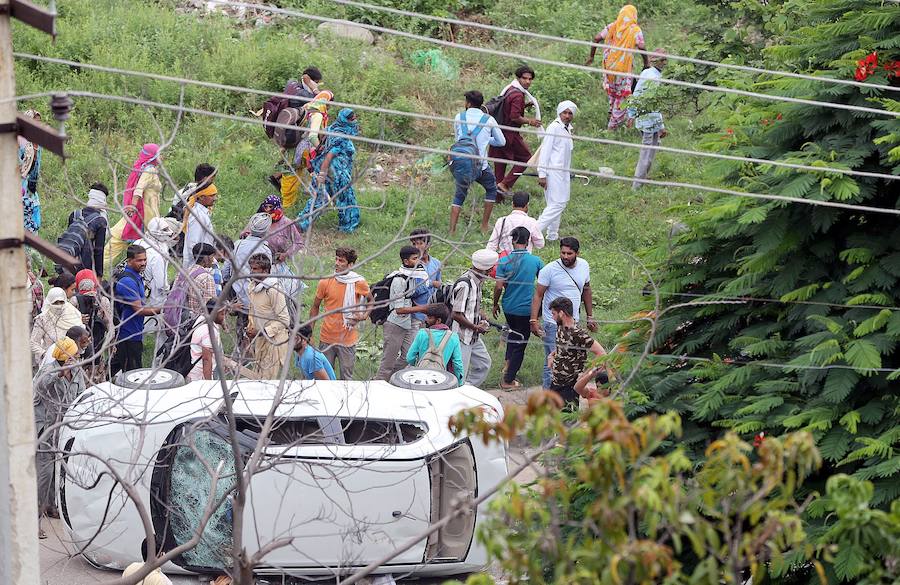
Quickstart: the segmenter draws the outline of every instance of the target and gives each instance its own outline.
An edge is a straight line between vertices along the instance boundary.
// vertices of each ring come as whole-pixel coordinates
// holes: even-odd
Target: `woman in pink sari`
[[[110,230],[111,236],[105,247],[104,254],[105,262],[111,266],[130,243],[143,237],[143,227],[152,219],[159,216],[159,204],[162,185],[157,168],[160,161],[159,148],[157,144],[149,143],[144,145],[133,165],[125,186],[123,201],[123,217]]]

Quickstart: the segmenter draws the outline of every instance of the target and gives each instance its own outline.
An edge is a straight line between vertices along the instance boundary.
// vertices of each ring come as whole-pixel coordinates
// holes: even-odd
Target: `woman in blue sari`
[[[37,192],[37,186],[41,165],[41,148],[19,135],[18,140],[18,157],[21,179],[24,219],[24,228],[28,231],[34,233],[38,231],[42,224],[40,202]],[[40,121],[40,114],[34,110],[27,110],[23,115]]]
[[[341,110],[336,119],[326,130],[339,135],[329,135],[324,142],[324,147],[320,147],[315,158],[311,161],[312,171],[311,193],[307,204],[298,216],[298,225],[305,233],[313,222],[331,202],[337,210],[340,230],[347,233],[354,231],[360,223],[360,215],[353,185],[353,161],[356,150],[350,136],[359,135],[359,126],[356,115],[352,109],[346,108]]]

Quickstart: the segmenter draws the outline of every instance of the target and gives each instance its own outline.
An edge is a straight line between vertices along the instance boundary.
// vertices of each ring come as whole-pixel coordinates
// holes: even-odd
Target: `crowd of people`
[[[606,353],[590,333],[595,332],[589,265],[580,255],[580,241],[560,235],[561,221],[570,197],[574,119],[579,107],[568,99],[556,105],[556,118],[543,130],[540,102],[530,92],[536,72],[523,65],[499,96],[487,102],[479,90],[465,91],[463,110],[455,119],[450,166],[455,185],[448,230],[453,234],[470,187],[476,182],[485,190],[481,229],[487,236],[495,206],[509,198],[513,210],[495,220],[484,247],[472,253],[469,267],[454,279],[431,253],[432,233],[423,227],[410,231],[408,244],[399,247],[396,269],[374,282],[355,271],[360,253],[347,245],[335,248],[333,275],[317,280],[312,302],[305,316],[300,298],[306,285],[295,271],[298,255],[323,252],[306,249],[305,232],[330,208],[337,209],[340,232],[354,232],[361,220],[354,188],[354,137],[361,131],[356,113],[345,107],[331,120],[328,109],[334,93],[319,88],[323,74],[313,66],[284,90],[298,99],[267,103],[260,115],[279,124],[269,135],[281,148],[284,169],[268,178],[278,192],[265,197],[234,240],[216,231],[213,215],[218,195],[216,166],[197,164],[192,181],[174,194],[170,211],[162,215],[162,148],[145,143],[132,164],[119,205],[101,181],[89,186],[84,205],[72,211],[57,245],[77,260],[76,270],[57,265],[45,296],[41,276],[29,266],[27,285],[32,292],[31,352],[33,357],[35,418],[42,446],[49,447],[65,409],[86,386],[144,366],[170,367],[190,381],[226,376],[276,380],[290,375],[312,380],[354,380],[361,326],[368,321],[383,328],[383,348],[374,380],[387,380],[407,365],[446,370],[461,384],[484,385],[493,363],[484,338],[493,326],[503,331],[506,346],[500,388],[510,390],[523,386],[517,378],[533,334],[544,347],[542,388],[557,395],[566,408],[577,408],[580,397],[596,397],[596,383],[607,375],[602,368],[584,370],[589,356]],[[634,88],[632,77],[610,74],[603,76],[610,103],[609,130],[633,124],[642,134],[642,144],[655,147],[666,134],[661,114],[644,102],[665,65],[665,51],[643,54],[645,67]],[[594,39],[611,47],[604,50],[604,68],[614,72],[631,72],[634,48],[645,48],[634,7],[629,5]],[[19,151],[26,230],[37,231],[42,223],[37,191],[41,149],[20,137]],[[52,465],[39,448],[38,464],[41,514],[54,515]],[[529,214],[530,194],[512,190],[520,175],[533,173],[544,191],[545,205],[538,218]],[[641,150],[633,188],[648,175],[656,151],[650,148]],[[523,125],[542,129],[541,146],[532,154],[520,131]],[[559,256],[547,264],[532,252],[558,241]],[[296,217],[287,215],[304,190],[308,198]],[[221,333],[228,328],[234,341],[226,353]],[[112,224],[109,209],[121,209],[122,217]],[[297,131],[281,127],[284,118],[293,120]]]

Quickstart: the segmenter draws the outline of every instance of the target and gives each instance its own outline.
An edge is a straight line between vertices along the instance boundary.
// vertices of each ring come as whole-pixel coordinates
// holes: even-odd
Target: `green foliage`
[[[603,399],[575,420],[552,407],[548,395],[533,395],[525,410],[509,409],[501,423],[486,423],[479,412],[465,412],[455,420],[456,428],[479,434],[487,441],[509,439],[521,430],[534,445],[557,445],[540,460],[544,472],[532,485],[512,485],[493,504],[493,514],[484,523],[478,535],[512,583],[638,584],[744,583],[751,574],[755,583],[787,572],[791,565],[804,560],[821,569],[793,500],[796,492],[821,463],[810,433],[798,433],[765,440],[756,450],[732,432],[708,446],[703,460],[693,465],[680,448],[665,452],[664,447],[681,437],[681,419],[674,413],[641,417],[629,422],[619,402]],[[469,585],[483,585],[484,576],[470,578]]]
[[[671,299],[652,346],[661,353],[697,355],[715,360],[709,364],[677,360],[657,361],[640,376],[640,394],[648,403],[638,409],[663,412],[673,408],[685,417],[685,433],[696,440],[686,446],[694,462],[702,461],[701,447],[727,429],[778,436],[788,430],[810,430],[820,443],[827,466],[809,488],[823,490],[826,477],[837,472],[873,481],[867,502],[883,508],[897,497],[900,469],[894,457],[900,438],[900,401],[894,380],[900,367],[896,352],[900,334],[900,273],[898,267],[900,232],[895,216],[728,197],[714,199],[704,212],[688,220],[689,229],[670,250],[658,276],[663,293],[689,293],[709,302],[724,294],[784,302],[748,302],[720,307],[674,305],[683,299]],[[893,174],[900,173],[900,166],[892,151],[900,134],[900,120],[803,106],[733,100],[717,134],[709,137],[707,145],[720,151],[775,160],[787,160]],[[766,51],[766,67],[790,66],[814,74],[852,80],[857,59],[875,49],[883,60],[900,59],[900,7],[863,0],[818,1],[796,0],[780,7],[795,18],[797,29]],[[867,178],[809,173],[730,163],[715,167],[736,187],[784,195],[897,209],[899,191],[895,183]],[[755,83],[770,92],[832,102],[890,108],[895,104],[880,92],[788,79],[772,80],[762,77]],[[826,569],[840,580],[857,581],[864,561],[878,555],[876,548],[859,541],[859,550],[844,548]],[[832,528],[833,520],[823,515],[819,521]]]

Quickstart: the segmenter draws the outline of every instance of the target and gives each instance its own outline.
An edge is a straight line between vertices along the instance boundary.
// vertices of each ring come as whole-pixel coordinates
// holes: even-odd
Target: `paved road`
[[[40,554],[41,585],[95,585],[109,582],[120,575],[115,572],[94,568],[80,557],[72,557],[72,547],[66,544],[66,534],[62,520],[45,520],[44,528],[48,536],[46,540],[41,541]],[[527,395],[527,389],[513,392],[490,391],[504,404],[523,404]],[[206,585],[209,581],[202,581],[196,576],[189,577],[170,575],[173,585]],[[511,467],[519,464],[525,456],[525,450],[511,446],[509,454],[509,463]],[[534,477],[533,471],[527,469],[518,477],[519,481],[528,481]],[[422,585],[427,581],[419,580],[415,584]]]

